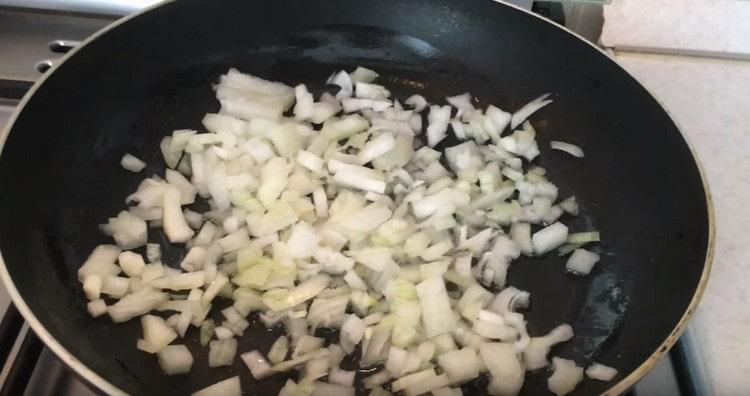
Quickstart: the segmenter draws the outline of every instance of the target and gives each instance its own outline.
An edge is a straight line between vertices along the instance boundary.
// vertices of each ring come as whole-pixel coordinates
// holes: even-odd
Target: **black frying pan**
[[[532,335],[541,335],[562,321],[573,324],[577,337],[552,352],[575,360],[582,366],[596,360],[614,366],[621,372],[610,384],[585,379],[575,394],[622,393],[644,374],[679,336],[705,284],[713,234],[707,194],[695,159],[675,125],[658,103],[629,75],[597,49],[560,28],[520,10],[486,0],[391,0],[199,1],[185,0],[160,6],[119,24],[87,43],[33,87],[1,141],[6,139],[0,162],[0,246],[5,264],[0,270],[16,304],[41,338],[82,376],[106,392],[120,391],[143,394],[189,393],[239,372],[245,393],[266,394],[284,384],[281,375],[257,383],[239,360],[233,367],[208,369],[205,349],[197,347],[198,330],[190,329],[187,342],[197,357],[190,375],[163,377],[155,358],[134,348],[141,331],[137,320],[121,325],[89,317],[75,272],[95,245],[110,242],[96,227],[121,209],[125,198],[145,175],[164,172],[157,142],[174,129],[199,127],[202,114],[219,109],[210,86],[229,67],[289,83],[323,81],[334,70],[362,65],[378,70],[397,96],[417,90],[432,100],[469,91],[482,101],[513,110],[543,92],[552,92],[555,102],[532,117],[543,152],[540,161],[565,196],[575,193],[582,204],[583,215],[571,222],[573,231],[599,229],[603,236],[604,259],[588,278],[569,277],[563,273],[564,258],[553,256],[518,261],[511,269],[510,284],[532,292],[533,306],[527,317]],[[264,353],[281,330],[266,331],[256,322],[240,342],[240,352],[258,348]],[[549,139],[576,142],[586,150],[586,159],[577,160],[548,148]],[[117,162],[128,151],[148,161],[145,173],[135,175],[121,169]],[[548,371],[528,375],[523,394],[545,393]],[[174,265],[183,251],[176,247],[168,251],[166,263]],[[486,378],[464,390],[485,390]]]

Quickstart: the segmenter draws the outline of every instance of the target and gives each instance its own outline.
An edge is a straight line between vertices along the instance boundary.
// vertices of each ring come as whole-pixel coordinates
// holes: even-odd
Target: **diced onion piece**
[[[362,82],[356,82],[355,87],[355,94],[358,98],[362,98],[374,100],[380,100],[387,99],[390,95],[390,91],[384,87],[380,85],[370,83]]]
[[[209,344],[209,358],[208,356],[209,367],[213,367],[228,366],[232,365],[237,349],[237,340],[233,338],[211,341]]]
[[[471,103],[472,97],[470,93],[466,93],[459,95],[446,98],[446,101],[451,105],[459,110],[465,111],[474,110],[474,106]]]
[[[357,157],[359,164],[365,164],[385,154],[395,147],[395,140],[393,134],[389,133],[381,133],[365,144],[364,148],[359,152]]]
[[[90,300],[99,300],[100,296],[102,290],[103,280],[100,275],[87,275],[83,282],[83,290],[86,296]]]
[[[146,256],[149,262],[152,263],[160,260],[161,258],[161,248],[159,244],[148,243],[146,249]]]
[[[412,384],[405,389],[405,393],[409,396],[415,396],[423,394],[431,391],[438,388],[444,387],[450,384],[450,380],[446,374],[442,374],[436,376],[427,378],[417,383]]]
[[[561,223],[557,222],[533,234],[532,239],[532,243],[535,254],[542,255],[558,247],[566,242],[568,234],[568,228]]]
[[[353,352],[356,345],[358,345],[364,336],[365,332],[365,325],[361,319],[355,315],[347,315],[342,324],[340,334],[340,343],[343,349],[348,353]]]
[[[112,245],[99,245],[93,250],[84,263],[78,270],[78,279],[83,282],[88,275],[96,275],[102,278],[111,275],[115,275],[119,274],[121,270],[115,263],[115,262],[121,250],[117,247]]]
[[[523,353],[526,370],[533,371],[544,367],[548,365],[547,356],[551,347],[555,344],[568,341],[573,337],[573,331],[570,325],[562,324],[553,329],[550,333],[543,337],[532,337],[528,346]]]
[[[430,278],[416,285],[417,293],[421,304],[422,312],[422,318],[425,334],[429,338],[455,330],[457,326],[452,313],[450,303],[445,286],[444,282],[442,278]]]
[[[553,149],[559,150],[567,153],[575,157],[579,158],[583,158],[584,154],[583,150],[579,147],[575,145],[569,143],[558,141],[550,141],[550,147]]]
[[[148,288],[142,288],[135,293],[129,294],[124,297],[107,309],[110,316],[115,323],[126,321],[149,312],[168,299],[168,295],[164,293]]]
[[[550,95],[548,93],[536,98],[522,107],[522,108],[513,113],[511,123],[511,129],[515,129],[519,125],[522,123],[530,116],[539,109],[543,107],[552,102],[552,100],[546,98]]]
[[[432,392],[432,396],[463,396],[463,392],[460,388],[456,388],[442,387],[443,388],[433,389]]]
[[[186,242],[193,236],[194,232],[187,223],[181,209],[181,195],[180,190],[176,187],[170,186],[164,189],[162,207],[163,205],[163,225],[164,231],[171,243],[182,243]]]
[[[516,244],[524,255],[531,256],[534,252],[532,240],[531,235],[531,226],[529,223],[517,222],[512,224],[510,234],[512,239]]]
[[[313,385],[314,387],[312,391],[311,396],[355,396],[355,388],[352,386],[347,386],[339,384],[329,383],[317,381]]]
[[[352,96],[353,90],[353,85],[352,80],[349,74],[345,71],[341,70],[330,77],[327,82],[328,84],[337,85],[340,87],[340,91],[336,94],[336,98],[339,99]]]
[[[450,106],[445,106],[441,107],[436,105],[430,106],[430,111],[428,115],[428,122],[429,124],[426,132],[429,146],[434,147],[446,137],[446,133],[450,120],[451,110]]]
[[[296,102],[293,111],[296,120],[301,121],[309,119],[312,115],[314,106],[313,97],[308,91],[306,86],[304,84],[300,84],[294,88],[295,92]]]
[[[180,173],[170,169],[165,170],[165,177],[168,183],[175,186],[180,190],[181,196],[181,204],[188,205],[194,203],[197,190],[190,182],[187,178],[186,178]]]
[[[321,238],[313,227],[304,221],[301,221],[294,225],[291,230],[291,234],[287,243],[288,253],[292,258],[299,259],[308,258],[314,255],[321,240]]]
[[[566,264],[566,270],[578,275],[588,275],[596,263],[599,261],[600,257],[598,254],[582,249],[575,249]]]
[[[99,300],[94,300],[87,303],[87,309],[90,315],[95,318],[107,313],[107,307],[105,301],[101,299],[97,299]]]
[[[316,155],[304,150],[300,150],[297,154],[297,162],[304,167],[312,172],[317,173],[322,171],[324,163],[322,159]]]
[[[257,192],[257,197],[266,208],[270,208],[280,195],[286,186],[288,181],[288,174],[286,161],[282,158],[278,157],[274,157],[267,161],[263,166],[261,173],[261,184]]]
[[[572,233],[568,235],[567,243],[572,244],[583,244],[591,242],[596,242],[600,241],[600,233],[597,231],[590,232]]]
[[[332,181],[337,184],[342,186],[366,191],[370,191],[378,193],[385,193],[386,189],[386,183],[382,181],[368,177],[355,171],[348,169],[344,169],[337,172],[333,177]]]
[[[257,380],[264,378],[273,374],[271,367],[261,353],[256,350],[247,352],[240,355],[241,358],[251,372],[252,376]]]
[[[132,172],[137,173],[141,171],[146,167],[146,163],[131,154],[127,153],[121,158],[120,164],[123,168]]]
[[[409,105],[414,107],[414,111],[419,112],[420,112],[427,107],[428,103],[424,97],[420,95],[413,95],[411,96],[405,100],[405,104]]]
[[[192,396],[241,396],[241,385],[239,376],[236,376],[220,381],[196,392],[192,393]]]
[[[328,378],[330,382],[335,384],[352,387],[353,386],[356,372],[354,371],[350,371],[342,370],[338,368],[334,367],[329,371]]]
[[[173,137],[167,136],[161,140],[160,145],[160,149],[163,158],[166,164],[169,168],[173,168],[177,167],[183,154],[182,150],[172,150],[173,142]]]
[[[159,364],[163,371],[168,375],[184,374],[190,372],[193,362],[193,357],[185,345],[168,345],[161,350],[158,354],[159,359]]]
[[[464,348],[460,350],[450,351],[442,354],[437,357],[438,363],[448,376],[451,384],[459,384],[479,376],[479,371],[481,364],[476,351],[472,348]]]
[[[436,376],[435,370],[430,368],[419,372],[402,377],[392,383],[391,386],[392,391],[398,392],[414,384],[417,384],[423,381]]]
[[[585,371],[586,376],[592,379],[603,381],[610,381],[617,375],[618,371],[611,367],[595,362],[590,365]]]
[[[102,293],[114,298],[120,298],[124,296],[129,290],[130,282],[128,278],[115,276],[108,276],[102,279],[101,292]]]
[[[145,266],[145,263],[141,255],[130,251],[121,252],[118,256],[118,262],[124,273],[130,277],[139,276]]]
[[[552,368],[553,374],[548,379],[548,389],[553,393],[558,396],[567,394],[573,391],[581,380],[583,379],[583,368],[577,366],[574,361],[560,358],[558,357],[552,357]]]
[[[177,338],[177,333],[167,324],[165,320],[157,316],[151,315],[144,315],[141,319],[143,330],[143,339],[138,339],[138,348],[149,353],[156,353],[160,351],[176,338]]]
[[[281,363],[286,357],[288,353],[289,347],[289,341],[287,337],[282,335],[273,343],[267,355],[269,361],[275,365]]]
[[[162,289],[168,289],[177,291],[195,289],[203,286],[205,279],[205,273],[202,271],[198,271],[194,272],[177,274],[172,276],[164,277],[155,280],[150,284],[154,287]]]
[[[523,291],[511,286],[504,289],[499,293],[496,296],[488,306],[487,309],[502,315],[524,308],[528,308],[530,303],[530,296],[529,292]]]
[[[485,343],[480,346],[480,355],[492,378],[488,387],[489,394],[504,395],[513,395],[518,394],[523,383],[524,377],[524,371],[512,345],[508,343]]]
[[[147,226],[144,220],[134,215],[128,211],[121,211],[116,218],[110,218],[108,223],[109,229],[115,241],[120,248],[125,249],[133,249],[147,244]]]
[[[510,124],[512,117],[510,113],[504,111],[497,107],[493,105],[489,105],[485,112],[486,117],[490,119],[500,133]]]
[[[370,69],[364,67],[358,66],[350,75],[352,81],[356,83],[359,82],[370,83],[376,80],[379,75],[378,73]]]

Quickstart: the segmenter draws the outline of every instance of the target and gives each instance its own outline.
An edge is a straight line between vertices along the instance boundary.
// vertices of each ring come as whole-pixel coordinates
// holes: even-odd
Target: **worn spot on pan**
[[[611,338],[616,337],[625,316],[631,297],[632,281],[621,278],[612,268],[606,268],[591,279],[580,315],[573,326],[575,335],[571,342],[562,346],[558,351],[563,356],[572,358],[578,362],[592,362]],[[600,265],[606,267],[607,263],[605,259]]]

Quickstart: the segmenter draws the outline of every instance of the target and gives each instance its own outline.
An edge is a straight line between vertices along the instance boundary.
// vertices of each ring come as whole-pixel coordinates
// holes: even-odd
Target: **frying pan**
[[[122,208],[124,196],[135,190],[142,177],[164,172],[157,142],[174,129],[198,127],[203,113],[219,110],[210,85],[230,67],[284,83],[323,82],[332,71],[363,65],[378,71],[397,98],[417,90],[432,101],[469,91],[482,102],[513,110],[542,93],[551,92],[555,102],[532,117],[543,153],[539,161],[564,196],[577,195],[584,213],[569,222],[572,231],[601,230],[603,259],[588,278],[564,275],[564,258],[551,254],[544,258],[521,260],[512,266],[508,283],[531,292],[533,303],[526,317],[532,335],[542,335],[561,322],[573,324],[576,338],[555,348],[552,354],[574,359],[582,366],[597,360],[620,370],[612,383],[584,380],[574,394],[623,393],[651,368],[680,335],[704,288],[712,253],[713,229],[709,197],[698,164],[678,129],[658,102],[606,55],[570,32],[514,7],[485,0],[381,0],[183,1],[166,3],[119,22],[89,40],[39,81],[24,100],[0,140],[4,145],[0,159],[0,246],[3,264],[0,271],[16,305],[44,342],[82,377],[105,393],[185,394],[239,373],[245,393],[270,394],[287,380],[281,376],[255,382],[243,365],[208,369],[206,351],[198,346],[198,329],[190,329],[186,342],[196,358],[190,375],[164,377],[155,358],[134,348],[141,331],[137,320],[115,326],[106,317],[91,319],[75,272],[96,244],[111,243],[96,227]],[[266,331],[255,321],[240,342],[240,352],[256,348],[265,353],[281,330]],[[548,149],[550,139],[580,144],[588,155],[581,161]],[[126,151],[135,154],[150,164],[141,175],[126,172],[117,164]],[[528,374],[522,394],[545,394],[548,371]],[[178,246],[167,246],[165,262],[173,266],[185,252]],[[465,386],[465,391],[483,393],[488,381],[484,378]],[[166,244],[163,235],[151,231],[151,238]]]

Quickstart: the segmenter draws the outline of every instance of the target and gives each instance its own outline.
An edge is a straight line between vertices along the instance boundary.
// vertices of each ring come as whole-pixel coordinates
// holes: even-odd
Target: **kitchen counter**
[[[712,195],[717,228],[715,254],[710,278],[702,301],[683,338],[692,370],[698,373],[693,379],[700,394],[731,395],[746,394],[750,388],[750,310],[748,306],[750,297],[750,238],[747,223],[750,217],[747,205],[750,200],[750,82],[750,61],[695,57],[617,52],[615,58],[663,103],[691,144],[703,166]]]

